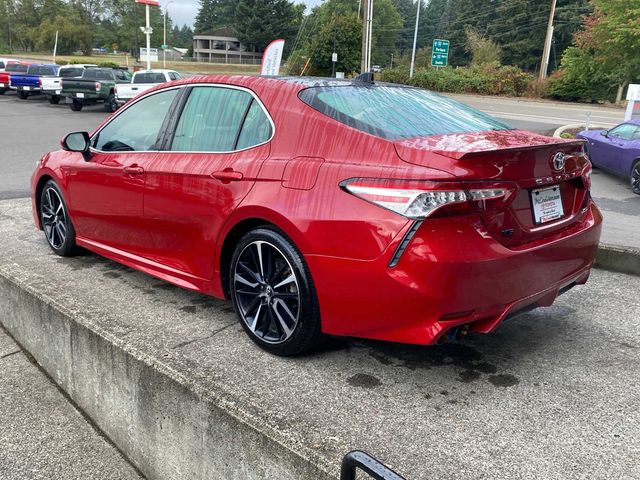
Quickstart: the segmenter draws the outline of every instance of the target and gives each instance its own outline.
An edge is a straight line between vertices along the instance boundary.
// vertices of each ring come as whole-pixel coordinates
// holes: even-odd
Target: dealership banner
[[[271,42],[264,51],[261,64],[261,75],[275,76],[279,75],[279,71],[282,57],[285,40],[283,39],[279,39]]]

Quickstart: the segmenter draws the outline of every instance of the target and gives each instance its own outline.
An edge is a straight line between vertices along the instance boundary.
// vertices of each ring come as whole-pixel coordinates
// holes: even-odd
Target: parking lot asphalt
[[[87,480],[133,480],[142,478],[109,441],[96,431],[88,421],[69,403],[65,397],[7,334],[0,327],[0,477],[4,480],[44,479]]]
[[[266,354],[251,343],[238,324],[230,304],[181,289],[92,254],[64,259],[51,254],[42,234],[33,228],[27,199],[0,201],[0,226],[6,239],[0,254],[0,267],[24,272],[31,278],[39,277],[49,292],[88,318],[87,325],[101,331],[119,343],[188,379],[188,384],[223,398],[256,423],[255,428],[285,444],[308,447],[336,468],[343,453],[353,448],[364,449],[395,468],[409,479],[640,479],[640,425],[638,364],[640,360],[640,278],[596,270],[587,285],[573,289],[558,299],[553,307],[537,310],[505,323],[494,334],[468,336],[462,343],[425,347],[340,339],[316,354],[296,359],[283,359]]]

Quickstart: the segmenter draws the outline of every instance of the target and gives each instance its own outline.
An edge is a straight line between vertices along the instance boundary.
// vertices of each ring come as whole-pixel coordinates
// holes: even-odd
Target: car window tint
[[[359,130],[387,139],[399,139],[442,134],[496,130],[505,130],[513,128],[484,113],[445,97],[432,92],[415,88],[384,86],[348,86],[311,87],[299,93],[299,98],[313,108],[338,121]]]
[[[16,73],[26,73],[28,70],[29,66],[25,64],[8,64],[5,70],[9,72]]]
[[[5,63],[2,61],[0,61],[0,69],[4,69],[5,67]]]
[[[235,141],[247,108],[252,98],[249,93],[239,90],[221,87],[194,87],[190,94],[177,126],[171,148],[175,151],[199,151],[222,152],[234,150]]]
[[[69,78],[82,76],[82,74],[84,69],[80,67],[75,67],[73,68],[69,68],[61,69],[59,73],[60,76],[64,78]]]
[[[178,92],[177,88],[151,95],[137,102],[124,110],[105,126],[93,140],[94,148],[104,151],[142,151],[155,150],[159,133],[165,117]]]
[[[87,69],[83,74],[83,78],[91,80],[96,78],[96,74],[97,70],[93,69]]]
[[[271,137],[271,124],[268,118],[258,103],[254,100],[251,105],[244,122],[242,128],[236,147],[237,150],[248,148],[265,142]]]
[[[631,140],[633,137],[636,130],[636,126],[629,124],[622,124],[610,130],[607,136],[614,137],[625,140]]]
[[[632,138],[632,140],[640,140],[640,126],[636,126],[636,128]]]
[[[177,80],[182,78],[181,75],[176,72],[169,72],[169,78],[172,80]]]

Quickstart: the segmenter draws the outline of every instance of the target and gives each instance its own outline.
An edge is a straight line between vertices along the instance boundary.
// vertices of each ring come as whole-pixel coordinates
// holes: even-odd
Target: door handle
[[[125,166],[124,168],[124,172],[129,175],[140,175],[144,173],[144,169],[141,167],[136,165],[133,165],[129,166]]]
[[[239,181],[243,179],[243,173],[235,171],[231,168],[227,168],[226,170],[213,172],[210,177],[220,180],[223,183],[228,183],[232,181]]]

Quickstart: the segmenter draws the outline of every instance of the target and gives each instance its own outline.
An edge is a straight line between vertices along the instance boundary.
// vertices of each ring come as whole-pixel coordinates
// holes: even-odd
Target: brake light
[[[97,93],[101,88],[101,83],[99,82],[95,82],[95,89]]]
[[[423,219],[428,217],[470,213],[478,212],[484,210],[493,210],[505,208],[516,190],[515,185],[508,183],[482,182],[450,182],[359,178],[352,178],[341,183],[341,188],[354,196],[412,219]]]
[[[583,172],[581,176],[583,185],[586,190],[590,190],[591,184],[592,166],[588,165]]]
[[[40,78],[38,78],[38,84],[41,89],[42,86],[42,79]]]

